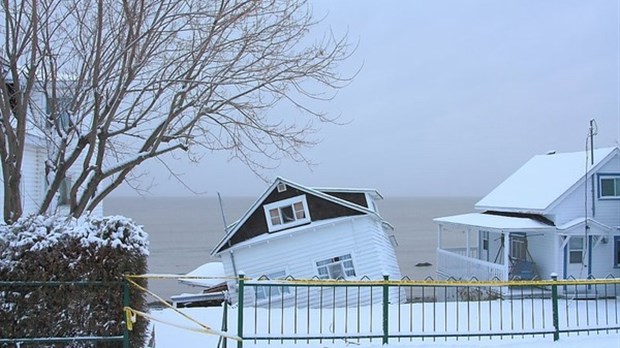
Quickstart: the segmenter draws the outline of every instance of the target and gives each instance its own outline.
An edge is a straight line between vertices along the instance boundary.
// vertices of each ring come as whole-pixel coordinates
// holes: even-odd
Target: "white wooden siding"
[[[44,181],[44,170],[43,166],[44,162],[44,156],[43,149],[26,143],[24,154],[24,159],[22,167],[22,183],[21,188],[23,209],[24,215],[37,213],[41,202],[44,189],[43,185]]]
[[[46,190],[44,161],[45,163],[46,153],[44,148],[35,144],[27,143],[25,147],[22,169],[21,195],[22,201],[23,215],[34,214],[38,212],[41,203]],[[103,204],[99,204],[90,214],[99,216],[103,215]],[[79,171],[72,169],[71,174],[74,178],[79,175]],[[4,187],[0,184],[0,193],[4,198]],[[0,199],[0,211],[3,211],[3,199]],[[1,173],[0,180],[2,180]]]
[[[560,225],[578,218],[587,216],[596,220],[606,225],[614,227],[620,225],[620,200],[610,199],[604,200],[598,199],[598,178],[597,174],[606,173],[620,173],[620,157],[615,156],[599,169],[594,175],[594,187],[592,179],[588,179],[587,184],[583,182],[570,194],[561,202],[555,207],[551,213],[553,215],[552,219],[556,225]],[[594,216],[592,216],[592,189],[594,189],[594,197],[595,203]],[[587,199],[587,211],[585,202]]]
[[[42,148],[31,144],[26,144],[24,154],[22,169],[21,195],[23,212],[24,215],[36,213],[40,204],[44,188],[43,185],[43,175],[44,171],[43,167],[44,155]],[[4,199],[4,187],[0,184],[0,192]],[[3,198],[0,202],[0,211],[3,211]]]
[[[592,262],[592,275],[596,278],[604,278],[610,276],[610,275],[616,278],[620,277],[620,269],[615,267],[614,262],[614,239],[613,236],[607,239],[607,243],[600,243],[596,246],[596,239],[593,239]]]
[[[620,199],[598,199],[598,187],[597,188],[596,195],[597,199],[595,208],[595,219],[605,225],[613,227],[620,226]],[[604,174],[606,173],[611,174],[620,174],[620,156],[615,156],[600,169],[597,173]],[[598,186],[598,177],[595,176],[597,185]]]
[[[592,209],[591,180],[589,179],[587,183],[587,212],[585,203],[586,195],[585,188],[586,190],[586,185],[582,182],[578,187],[553,209],[551,213],[553,215],[552,219],[556,226],[566,223],[580,217],[584,217],[586,214],[590,217],[592,217]]]
[[[43,143],[43,140],[36,140],[35,143],[27,139],[22,167],[22,179],[21,188],[23,215],[33,214],[38,212],[41,203],[46,189],[44,165],[47,155],[45,147],[40,144],[36,144],[37,141]],[[30,108],[30,117],[37,118],[39,128],[29,124],[28,131],[29,135],[42,138],[43,135],[40,129],[41,123],[44,122],[44,115],[40,114],[46,112],[46,103],[45,94],[40,90],[35,90],[32,94],[32,99],[34,107]],[[90,214],[99,216],[103,215],[103,204],[99,204]],[[80,174],[81,170],[72,168],[68,171],[74,179]],[[0,193],[4,198],[4,188],[0,184]],[[3,198],[0,201],[0,212],[3,212]],[[0,181],[2,179],[0,174]]]
[[[396,259],[395,253],[381,226],[368,216],[359,216],[340,220],[333,224],[316,227],[310,226],[305,230],[234,250],[235,265],[238,272],[244,272],[247,277],[256,278],[262,275],[282,271],[296,278],[311,278],[317,275],[316,262],[322,260],[351,253],[357,278],[365,275],[372,279],[382,279],[383,272],[388,272],[391,279],[400,279],[400,273]],[[225,252],[221,254],[225,272],[227,276],[234,276],[229,252]],[[391,296],[391,301],[398,302],[398,289],[393,289]],[[248,293],[248,300],[253,301],[252,293]]]
[[[528,243],[528,250],[534,262],[538,276],[542,279],[550,279],[550,275],[554,272],[558,274],[562,274],[562,269],[557,266],[559,264],[555,258],[553,257],[555,248],[557,250],[557,236],[555,231],[549,231],[547,232],[542,232],[532,233],[527,235]]]

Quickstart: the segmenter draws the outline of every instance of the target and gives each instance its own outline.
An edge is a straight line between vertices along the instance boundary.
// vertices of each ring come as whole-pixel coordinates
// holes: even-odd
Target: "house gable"
[[[370,209],[369,204],[365,194],[362,192],[342,192],[322,190],[320,191],[330,195],[338,198]]]
[[[295,227],[313,222],[349,216],[355,216],[367,214],[376,214],[365,206],[360,205],[333,195],[299,185],[278,177],[273,183],[243,216],[221,242],[213,249],[212,254],[216,254],[237,244],[267,233],[277,233]],[[303,200],[308,216],[295,223],[278,225],[276,229],[270,222],[269,210],[278,206],[277,202],[283,202],[287,205]],[[359,194],[347,193],[344,197],[361,202]]]

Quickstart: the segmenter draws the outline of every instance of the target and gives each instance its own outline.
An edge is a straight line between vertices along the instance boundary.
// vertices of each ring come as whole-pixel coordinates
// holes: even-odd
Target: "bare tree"
[[[11,223],[21,215],[20,172],[27,135],[34,134],[47,142],[48,158],[45,166],[47,183],[39,214],[54,209],[60,191],[67,190],[70,215],[78,216],[92,209],[125,180],[129,179],[133,170],[146,160],[181,151],[191,155],[204,150],[227,151],[257,172],[267,160],[287,157],[304,162],[300,149],[314,143],[315,123],[335,121],[318,110],[316,100],[328,100],[351,79],[337,73],[338,64],[347,58],[351,51],[345,37],[335,38],[329,31],[318,41],[307,34],[319,23],[313,19],[310,6],[303,0],[22,0],[2,0],[1,31],[4,40],[0,57],[3,69],[0,79],[0,107],[2,114],[0,140],[4,186],[4,220]],[[302,111],[298,116],[277,115],[269,112],[281,104],[289,104]],[[66,179],[71,171],[76,171],[69,183]]]

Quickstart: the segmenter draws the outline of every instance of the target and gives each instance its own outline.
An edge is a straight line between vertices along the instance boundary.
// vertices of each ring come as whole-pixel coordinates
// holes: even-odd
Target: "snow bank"
[[[526,348],[582,348],[586,346],[601,347],[620,347],[620,335],[615,331],[610,332],[571,334],[570,336],[562,335],[559,341],[555,342],[550,334],[545,337],[537,337],[517,335],[504,337],[482,338],[475,337],[469,338],[462,337],[457,340],[453,338],[444,339],[440,338],[412,339],[414,340],[390,338],[389,344],[381,345],[381,339],[376,339],[371,342],[367,340],[358,341],[354,340],[350,341],[325,339],[321,342],[314,340],[309,343],[305,340],[291,341],[282,341],[276,340],[255,342],[251,340],[244,341],[244,347],[270,347],[275,346],[286,347],[290,346],[307,347],[355,347],[364,348],[395,347],[406,347],[429,348],[448,347],[471,348],[477,347]],[[191,331],[200,327],[170,309],[153,311],[155,335],[157,348],[196,347],[216,347],[220,337]],[[209,307],[205,308],[185,308],[180,310],[200,322],[217,330],[221,329],[222,315],[222,307]],[[236,307],[228,311],[228,332],[236,334]],[[236,342],[228,341],[228,347],[236,346]],[[259,318],[262,323],[269,318]],[[279,329],[273,328],[274,332]]]

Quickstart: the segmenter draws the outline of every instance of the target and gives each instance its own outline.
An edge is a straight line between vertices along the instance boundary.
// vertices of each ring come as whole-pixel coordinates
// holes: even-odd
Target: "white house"
[[[535,156],[474,206],[480,212],[434,219],[439,228],[437,259],[437,272],[440,277],[468,278],[475,277],[481,280],[536,279],[549,279],[551,273],[557,273],[559,278],[620,277],[620,147],[611,147],[589,151]]]
[[[375,202],[383,198],[375,189],[335,189],[306,187],[281,178],[275,180],[237,222],[232,225],[225,236],[212,251],[212,255],[220,258],[223,262],[225,274],[232,277],[244,272],[245,276],[255,279],[264,276],[274,279],[280,279],[289,276],[299,279],[319,278],[356,280],[365,277],[375,280],[383,279],[384,274],[389,275],[390,279],[400,279],[401,275],[394,248],[393,227],[380,216]],[[259,287],[245,293],[248,301],[253,301],[258,305],[267,300],[266,290]],[[317,304],[319,288],[314,288],[311,294],[295,294],[300,298],[311,298],[311,307]],[[293,294],[291,288],[276,294],[284,300],[292,300]],[[370,293],[367,288],[362,291],[361,304],[370,301]],[[391,292],[391,302],[399,301],[397,288]],[[231,280],[228,285],[232,292],[236,293],[236,284]],[[374,294],[376,300],[380,298],[380,289],[375,289]],[[336,306],[343,300],[342,296],[336,295]],[[327,296],[323,303],[331,303]],[[349,295],[354,296],[356,291],[351,291]]]
[[[38,212],[40,205],[43,200],[47,185],[45,175],[45,163],[47,157],[49,142],[47,142],[41,129],[45,123],[46,111],[48,108],[48,102],[44,92],[35,88],[31,96],[31,105],[28,116],[32,118],[28,125],[22,167],[21,197],[23,212],[23,216]],[[72,178],[76,178],[79,174],[80,168],[71,168],[68,173],[57,197],[56,202],[52,205],[54,210],[47,213],[64,213],[68,212],[68,197],[69,193],[68,189]],[[92,214],[99,215],[103,215],[103,205],[99,204]],[[0,185],[0,194],[2,198],[5,194],[3,185]],[[3,199],[0,199],[0,212],[3,211]],[[2,168],[0,168],[0,184],[3,179],[2,174]]]

